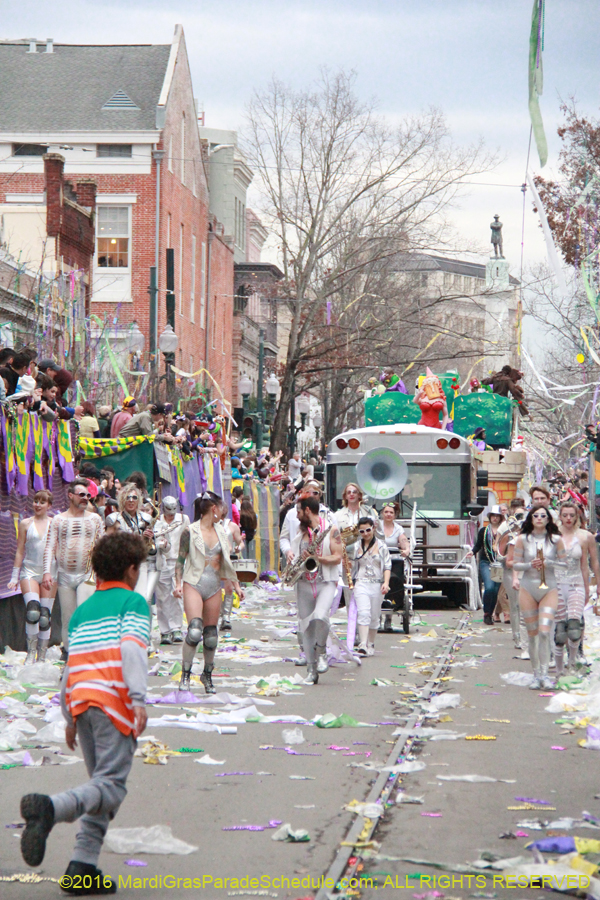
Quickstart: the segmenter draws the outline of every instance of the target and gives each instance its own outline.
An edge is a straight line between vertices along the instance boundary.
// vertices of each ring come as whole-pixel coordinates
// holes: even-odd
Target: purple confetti
[[[550,749],[557,751],[562,751],[566,750],[566,748],[562,746],[554,745],[550,747],[552,748]]]
[[[353,742],[353,745],[358,745],[369,746],[369,743],[367,742]]]
[[[173,691],[163,697],[151,700],[150,703],[155,704],[170,704],[195,703],[199,702],[198,698],[192,693],[188,691]]]
[[[147,867],[148,863],[140,860],[131,859],[124,861],[125,865],[133,867]]]
[[[263,831],[266,829],[271,829],[276,828],[281,825],[283,820],[269,820],[268,825],[241,825],[227,826],[222,828],[223,831],[241,831],[245,830],[250,831]]]
[[[540,805],[550,805],[550,801],[540,800],[542,799],[532,798],[519,796],[514,798],[516,801],[530,803],[534,803]]]
[[[246,776],[255,774],[251,772],[246,772],[238,771],[240,772],[221,773],[215,774],[215,777],[242,776]]]
[[[339,746],[334,744],[327,747],[327,749],[333,750],[335,751],[348,750],[351,748],[347,747]]]
[[[428,812],[424,812],[420,814],[422,815],[420,816],[427,817],[442,817],[441,813]]]
[[[5,825],[6,828],[13,829],[20,829],[25,827],[25,823],[11,823],[13,824],[9,824]]]

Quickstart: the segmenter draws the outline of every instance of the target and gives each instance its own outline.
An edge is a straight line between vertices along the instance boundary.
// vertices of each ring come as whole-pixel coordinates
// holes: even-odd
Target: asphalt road
[[[502,856],[525,854],[526,839],[500,839],[500,833],[517,829],[516,822],[540,816],[540,812],[508,811],[518,795],[546,799],[557,810],[548,816],[579,816],[584,809],[597,813],[595,755],[576,746],[581,733],[562,735],[553,715],[543,711],[548,699],[524,688],[504,685],[499,674],[513,670],[528,671],[528,663],[514,657],[509,626],[483,628],[480,615],[472,615],[458,638],[454,631],[464,613],[456,610],[424,610],[408,641],[402,634],[378,635],[375,656],[357,667],[351,663],[332,667],[317,685],[259,698],[272,701],[273,706],[257,706],[258,712],[270,716],[299,715],[311,721],[317,714],[346,714],[376,727],[318,728],[311,724],[243,723],[234,734],[201,733],[181,728],[152,727],[152,717],[184,711],[163,705],[149,708],[148,732],[173,748],[200,748],[223,765],[199,765],[200,752],[169,758],[166,765],[149,765],[135,758],[125,800],[112,827],[170,826],[175,837],[199,848],[186,856],[102,853],[100,867],[121,882],[119,895],[133,897],[191,897],[199,888],[185,888],[183,879],[199,879],[203,897],[268,896],[289,900],[316,896],[318,879],[326,876],[357,815],[343,808],[353,800],[364,802],[379,774],[365,767],[385,763],[398,739],[391,734],[411,713],[438,660],[455,638],[457,648],[435,689],[460,694],[460,706],[443,711],[436,727],[467,735],[489,735],[496,739],[426,741],[412,746],[412,756],[427,768],[401,777],[403,791],[423,797],[423,805],[390,805],[380,821],[367,852],[379,856],[359,862],[364,876],[377,872],[377,886],[363,886],[363,897],[412,896],[430,889],[407,875],[435,875],[434,869],[385,857],[408,857],[466,865],[487,850]],[[217,657],[218,689],[240,697],[247,697],[247,677],[295,676],[306,671],[282,660],[295,651],[293,637],[284,633],[294,620],[272,602],[234,618],[233,638],[246,637],[245,644],[231,645]],[[0,878],[30,871],[19,856],[18,829],[5,827],[19,822],[19,796],[32,790],[52,794],[84,780],[83,764],[1,770]],[[68,865],[76,824],[57,826],[50,836],[45,861],[36,874],[58,879]],[[1,883],[0,896],[9,900],[49,899],[62,895],[56,883],[44,881],[36,884]],[[309,831],[308,843],[273,842],[274,830],[224,830],[233,826],[268,825],[276,820]],[[494,888],[490,877],[487,886],[456,882],[444,896],[469,897],[481,893],[519,897],[536,896],[537,891]],[[443,782],[437,776],[475,774],[515,780],[515,784]],[[151,693],[163,696],[177,683],[167,675],[150,677]],[[306,742],[286,747],[281,730],[300,727]],[[198,683],[192,688],[199,702],[186,706],[192,714],[202,707],[203,689]],[[151,659],[151,664],[176,662],[177,651]],[[142,868],[125,865],[132,858],[148,864]],[[150,879],[138,888],[135,879]],[[393,683],[372,685],[374,679]]]

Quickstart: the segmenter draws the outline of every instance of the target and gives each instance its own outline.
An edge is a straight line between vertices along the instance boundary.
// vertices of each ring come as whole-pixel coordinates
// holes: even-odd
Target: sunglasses
[[[137,501],[139,499],[137,495],[131,494],[126,496],[126,501],[136,500]]]
[[[91,494],[87,493],[81,493],[75,492],[74,496],[81,498],[91,499]]]
[[[367,528],[369,529],[360,530],[359,528],[359,534],[361,534],[362,535],[371,533],[373,529],[371,528]]]

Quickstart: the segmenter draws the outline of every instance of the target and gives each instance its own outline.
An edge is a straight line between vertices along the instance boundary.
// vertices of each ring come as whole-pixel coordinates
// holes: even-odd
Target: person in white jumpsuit
[[[161,644],[165,645],[183,642],[183,604],[181,598],[174,597],[175,579],[175,567],[177,559],[180,539],[182,531],[190,526],[190,521],[188,516],[178,511],[179,503],[177,499],[169,496],[164,498],[162,502],[163,512],[154,526],[154,537],[157,549],[156,566],[158,577],[155,589],[155,594],[158,626],[161,633]]]

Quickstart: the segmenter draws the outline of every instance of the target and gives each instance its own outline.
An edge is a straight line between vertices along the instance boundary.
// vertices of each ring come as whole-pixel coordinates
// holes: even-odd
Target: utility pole
[[[295,426],[295,398],[296,382],[294,377],[292,384],[292,394],[290,404],[290,417],[289,440],[289,458],[291,459],[295,450],[296,433]]]
[[[264,420],[263,399],[264,356],[264,331],[261,327],[259,330],[259,347],[258,370],[257,399],[257,425],[256,448],[258,452],[262,449],[263,439]]]

